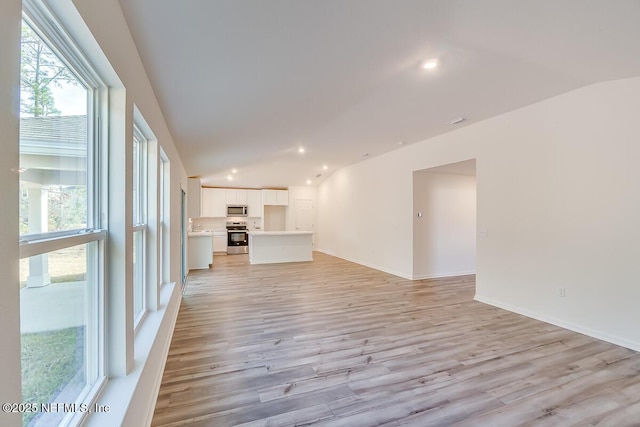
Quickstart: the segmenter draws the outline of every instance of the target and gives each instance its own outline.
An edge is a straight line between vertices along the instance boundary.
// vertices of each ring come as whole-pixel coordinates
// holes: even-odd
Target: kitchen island
[[[209,269],[213,262],[212,233],[208,231],[190,231],[188,234],[187,264],[189,270],[196,269]]]
[[[313,237],[313,231],[249,231],[249,258],[251,264],[261,264],[312,261]]]

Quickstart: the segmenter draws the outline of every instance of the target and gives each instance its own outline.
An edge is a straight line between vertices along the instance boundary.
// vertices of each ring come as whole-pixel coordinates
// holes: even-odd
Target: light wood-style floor
[[[152,426],[376,426],[380,425],[441,426],[636,426],[640,425],[640,357],[639,353],[474,301],[474,275],[437,280],[410,281],[319,253],[314,253],[315,262],[251,266],[246,255],[216,257],[213,270],[200,270],[190,276],[178,318]]]

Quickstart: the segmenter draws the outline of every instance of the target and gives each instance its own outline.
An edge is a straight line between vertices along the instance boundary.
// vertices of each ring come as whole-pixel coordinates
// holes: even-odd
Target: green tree
[[[87,203],[87,197],[86,186],[48,186],[49,195],[48,202],[48,226],[51,231],[86,228],[87,213],[86,209]]]
[[[55,101],[51,90],[52,86],[59,86],[63,83],[77,84],[76,79],[66,66],[59,60],[57,56],[35,32],[23,20],[22,27],[21,56],[21,113],[37,117],[61,114],[55,107]]]

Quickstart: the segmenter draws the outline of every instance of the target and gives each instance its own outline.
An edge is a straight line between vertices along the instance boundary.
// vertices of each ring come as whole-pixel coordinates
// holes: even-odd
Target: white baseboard
[[[329,251],[322,250],[321,248],[316,251],[338,258],[361,265],[380,271],[396,276],[409,280],[412,280],[411,276],[398,271],[390,270],[386,268],[373,264],[365,262],[361,260],[356,259],[337,255]]]
[[[548,316],[498,301],[475,294],[474,300],[531,318],[579,333],[617,345],[636,351],[640,351],[640,343],[632,341],[600,331],[578,325],[559,319]]]
[[[460,276],[476,274],[476,270],[445,273],[412,276],[401,272],[389,269],[353,258],[341,256],[335,254],[329,251],[319,249],[316,251],[351,262],[358,264],[393,275],[410,280],[417,280],[441,278]]]
[[[421,275],[414,275],[412,279],[413,280],[435,279],[442,278],[461,276],[472,275],[476,274],[476,270],[471,270],[467,271],[463,271],[446,273],[431,274]]]

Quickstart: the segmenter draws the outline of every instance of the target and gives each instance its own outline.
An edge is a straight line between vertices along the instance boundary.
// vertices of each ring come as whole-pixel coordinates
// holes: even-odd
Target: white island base
[[[313,232],[309,231],[249,231],[249,258],[251,264],[261,264],[312,261],[312,254],[313,242],[312,240]]]

